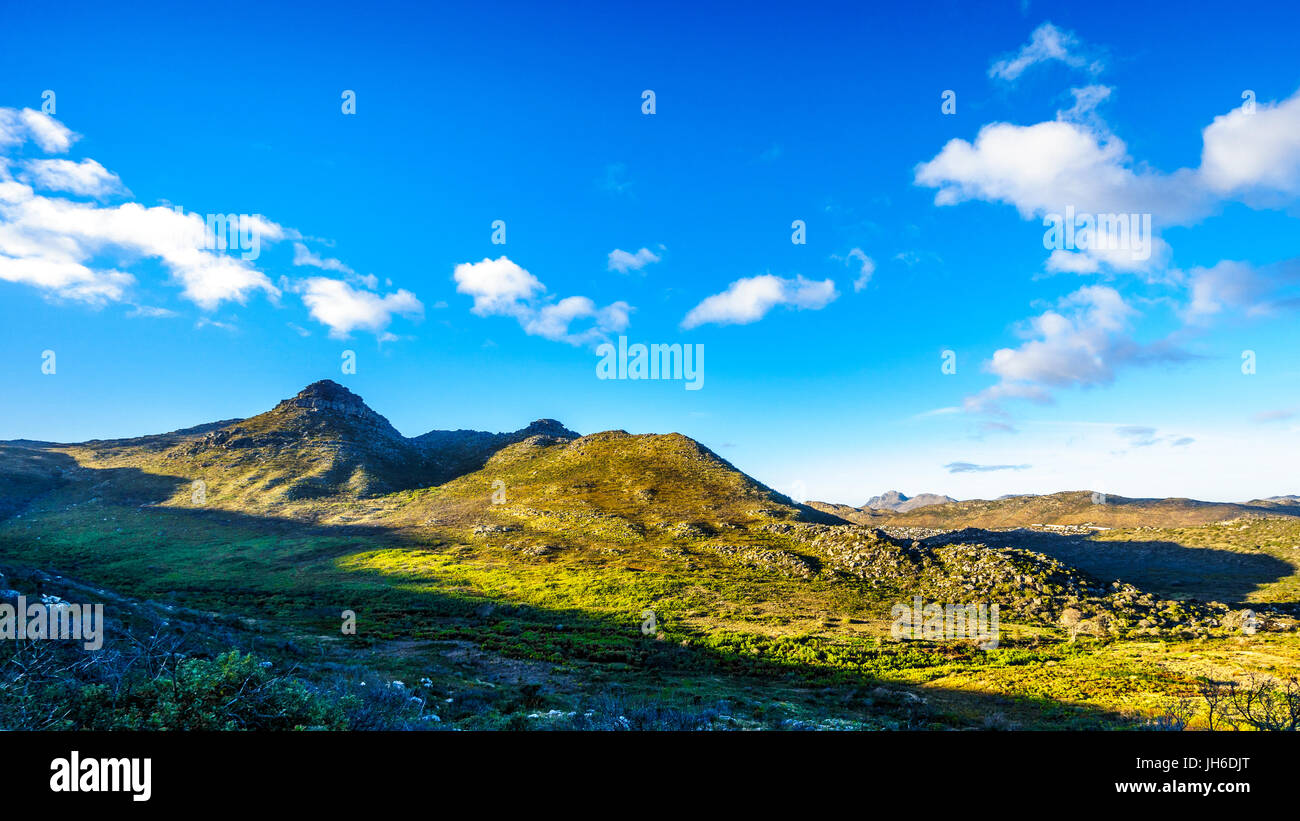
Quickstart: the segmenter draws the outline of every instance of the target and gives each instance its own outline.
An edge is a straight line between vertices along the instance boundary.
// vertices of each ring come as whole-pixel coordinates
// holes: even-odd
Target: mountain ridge
[[[488,482],[479,475],[490,463],[519,473],[510,496],[515,501],[540,471],[582,472],[565,486],[539,486],[537,504],[550,508],[564,507],[563,498],[591,496],[584,489],[603,488],[591,504],[627,508],[623,493],[633,493],[630,510],[641,510],[635,517],[661,521],[672,516],[649,513],[641,509],[658,506],[663,514],[667,495],[711,529],[733,519],[747,522],[753,510],[779,518],[838,524],[842,520],[797,503],[748,475],[697,441],[678,433],[632,435],[620,430],[581,435],[553,419],[538,419],[518,430],[499,433],[474,430],[433,430],[407,438],[351,390],[331,380],[319,380],[257,415],[136,438],[89,441],[75,445],[43,444],[39,448],[73,452],[90,466],[134,467],[155,478],[174,477],[188,483],[174,487],[167,504],[189,506],[199,485],[204,505],[252,511],[329,499],[377,499],[394,493],[447,487],[466,477],[475,508],[489,499]],[[681,487],[670,494],[655,481]],[[599,459],[582,459],[583,453],[599,453]],[[640,461],[626,457],[636,452]]]

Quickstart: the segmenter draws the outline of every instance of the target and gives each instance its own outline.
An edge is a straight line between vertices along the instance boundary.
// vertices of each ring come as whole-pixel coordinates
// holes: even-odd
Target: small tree
[[[1228,725],[1237,728],[1230,720],[1229,716],[1225,715],[1228,703],[1229,688],[1224,684],[1203,676],[1198,679],[1198,690],[1207,707],[1207,727],[1212,731],[1217,729],[1216,723],[1220,726]]]
[[[1060,624],[1069,631],[1070,639],[1071,644],[1075,641],[1082,617],[1081,611],[1073,607],[1069,607],[1062,611],[1060,619]]]

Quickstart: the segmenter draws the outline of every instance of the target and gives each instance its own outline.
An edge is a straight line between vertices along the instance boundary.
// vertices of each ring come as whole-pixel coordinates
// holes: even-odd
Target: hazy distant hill
[[[851,523],[868,525],[882,523],[889,514],[906,512],[929,506],[954,502],[957,500],[945,495],[925,493],[910,498],[898,491],[892,490],[869,499],[863,506],[855,508],[849,505],[814,501],[807,502],[809,507]]]
[[[1161,499],[1124,497],[1087,491],[1068,491],[1043,495],[1016,496],[994,500],[971,500],[931,506],[894,515],[890,521],[900,525],[952,529],[965,527],[988,528],[1004,528],[1034,525],[1093,525],[1101,527],[1163,527],[1190,526],[1252,516],[1273,515],[1300,515],[1300,507],[1274,503],[1219,503],[1180,498]]]
[[[1246,505],[1255,506],[1300,506],[1300,495],[1283,495],[1268,497],[1263,499],[1253,500],[1245,503]]]
[[[937,504],[951,503],[957,500],[945,495],[929,493],[923,493],[913,497],[909,497],[895,490],[891,490],[881,495],[872,497],[861,507],[865,509],[884,509],[896,512],[906,512],[919,508]]]
[[[1280,496],[1243,503],[1222,503],[1183,499],[1131,498],[1085,491],[1069,491],[1043,495],[1025,494],[1003,496],[993,500],[966,500],[928,501],[937,497],[930,493],[910,499],[892,491],[869,500],[861,509],[841,504],[810,501],[810,507],[852,523],[877,526],[885,525],[953,530],[968,528],[1002,529],[1036,525],[1116,527],[1178,527],[1220,522],[1244,517],[1277,516],[1300,516],[1300,496]],[[922,498],[927,501],[921,505],[911,505]]]

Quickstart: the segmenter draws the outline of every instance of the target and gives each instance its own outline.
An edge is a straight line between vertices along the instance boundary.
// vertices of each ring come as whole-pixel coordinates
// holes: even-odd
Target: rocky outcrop
[[[829,527],[794,523],[773,523],[764,529],[791,538],[824,558],[822,572],[852,578],[882,592],[894,591],[904,599],[915,594],[932,601],[998,603],[1008,616],[1055,627],[1065,620],[1097,634],[1193,638],[1220,627],[1229,610],[1223,603],[1165,600],[1118,580],[1108,584],[1054,558],[1035,551],[972,541],[978,532],[968,531],[909,541],[892,536],[881,529],[845,525]]]
[[[741,545],[708,545],[700,546],[706,550],[711,551],[746,566],[794,578],[811,578],[819,568],[816,562],[790,551],[763,548]]]
[[[345,387],[330,380],[321,380],[308,386],[292,398],[283,400],[269,413],[283,415],[291,415],[305,410],[308,414],[318,414],[340,417],[360,424],[376,433],[392,438],[404,438],[383,416],[370,409],[360,397]]]

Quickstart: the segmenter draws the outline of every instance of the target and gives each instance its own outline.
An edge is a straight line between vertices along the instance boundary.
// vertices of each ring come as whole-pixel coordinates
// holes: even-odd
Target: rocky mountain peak
[[[294,396],[279,402],[271,412],[272,417],[290,420],[289,424],[296,425],[304,422],[313,427],[341,422],[367,430],[371,436],[377,435],[387,439],[403,439],[400,433],[380,414],[369,407],[361,397],[342,385],[327,379],[312,383]]]
[[[562,438],[577,438],[578,434],[568,429],[561,423],[553,419],[545,418],[534,421],[517,433],[526,437],[541,435]]]
[[[292,398],[281,401],[277,407],[295,407],[311,409],[328,409],[350,414],[359,414],[370,410],[360,396],[334,381],[326,379],[310,384]]]
[[[878,496],[872,497],[862,506],[866,508],[883,509],[892,509],[904,502],[908,501],[909,497],[896,490],[890,490]]]

